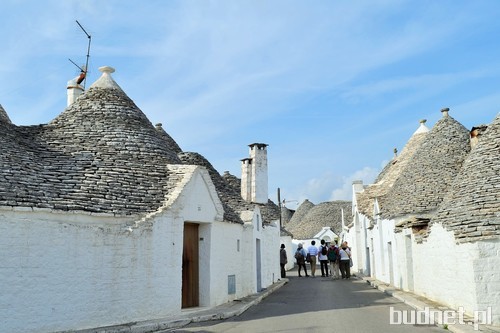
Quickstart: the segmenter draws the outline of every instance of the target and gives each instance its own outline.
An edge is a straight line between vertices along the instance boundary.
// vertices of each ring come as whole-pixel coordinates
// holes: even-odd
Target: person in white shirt
[[[339,265],[341,273],[342,279],[349,279],[350,277],[350,263],[351,253],[349,248],[348,247],[346,242],[343,242],[339,251],[340,258],[340,262]]]
[[[316,244],[315,240],[312,240],[310,245],[307,250],[310,256],[311,274],[312,277],[315,277],[316,265],[316,258],[318,254],[318,248],[316,248],[315,244]]]
[[[323,240],[322,238],[320,247],[318,249],[318,258],[320,262],[320,265],[322,277],[327,277],[329,276],[328,261],[327,252],[328,254],[328,247],[326,244],[324,238]]]

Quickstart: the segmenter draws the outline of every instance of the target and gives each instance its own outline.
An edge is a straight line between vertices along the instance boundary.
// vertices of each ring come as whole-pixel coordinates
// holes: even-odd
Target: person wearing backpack
[[[324,239],[321,239],[321,244],[318,250],[318,258],[320,262],[320,266],[322,277],[327,277],[329,276],[328,261],[327,252],[328,254],[328,247],[326,244]]]
[[[298,276],[301,277],[302,277],[301,272],[301,268],[303,268],[305,273],[306,278],[307,277],[310,275],[308,275],[305,261],[306,253],[301,242],[300,244],[299,242],[298,247],[295,253],[295,257],[297,261],[298,269]]]
[[[334,280],[335,280],[340,278],[339,265],[339,250],[338,243],[336,240],[334,245],[333,243],[330,247],[329,247],[327,256],[330,263],[331,275],[333,279]]]

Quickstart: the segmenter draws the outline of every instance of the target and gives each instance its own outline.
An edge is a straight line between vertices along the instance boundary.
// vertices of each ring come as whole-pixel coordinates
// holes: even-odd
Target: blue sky
[[[393,148],[402,149],[423,118],[431,128],[441,116],[440,109],[449,106],[451,115],[467,128],[492,121],[500,109],[500,1],[390,1],[296,1],[235,1],[105,1],[91,0],[21,1],[3,0],[0,4],[0,103],[16,125],[46,124],[63,111],[66,105],[66,82],[78,74],[78,69],[67,58],[84,65],[88,39],[75,22],[79,21],[92,37],[88,85],[99,77],[98,67],[108,65],[115,68],[114,79],[155,125],[158,121],[185,151],[195,151],[206,157],[221,174],[227,170],[240,178],[240,159],[248,157],[248,144],[258,142],[269,144],[269,197],[276,202],[276,188],[281,187],[281,197],[291,201],[287,206],[293,209],[306,198],[316,204],[327,200],[350,199],[352,180],[372,181],[393,155]]]

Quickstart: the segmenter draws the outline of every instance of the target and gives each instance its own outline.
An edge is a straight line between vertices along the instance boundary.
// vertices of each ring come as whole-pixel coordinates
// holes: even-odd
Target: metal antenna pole
[[[282,216],[281,212],[282,210],[281,203],[280,192],[280,188],[277,188],[277,195],[279,211],[279,221],[280,231],[281,233],[282,221]]]
[[[88,34],[81,24],[80,24],[77,19],[76,22],[88,38],[88,46],[86,58],[85,73],[86,74],[87,74],[88,70],[88,66],[90,54],[91,36],[92,35]],[[83,84],[84,90],[85,88],[85,87],[87,76],[88,75],[85,75],[85,78]]]
[[[69,61],[73,64],[79,69],[83,72],[84,72],[84,69],[82,68],[73,61],[72,60],[68,58]]]

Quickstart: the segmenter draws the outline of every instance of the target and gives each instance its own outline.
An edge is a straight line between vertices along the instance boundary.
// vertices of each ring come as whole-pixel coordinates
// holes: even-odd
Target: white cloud
[[[358,180],[362,180],[364,184],[369,184],[373,182],[380,171],[369,167],[364,167],[363,169],[355,171],[354,173],[348,176],[342,178],[342,183],[340,187],[336,188],[332,191],[329,199],[330,201],[337,200],[352,200],[352,182]]]

